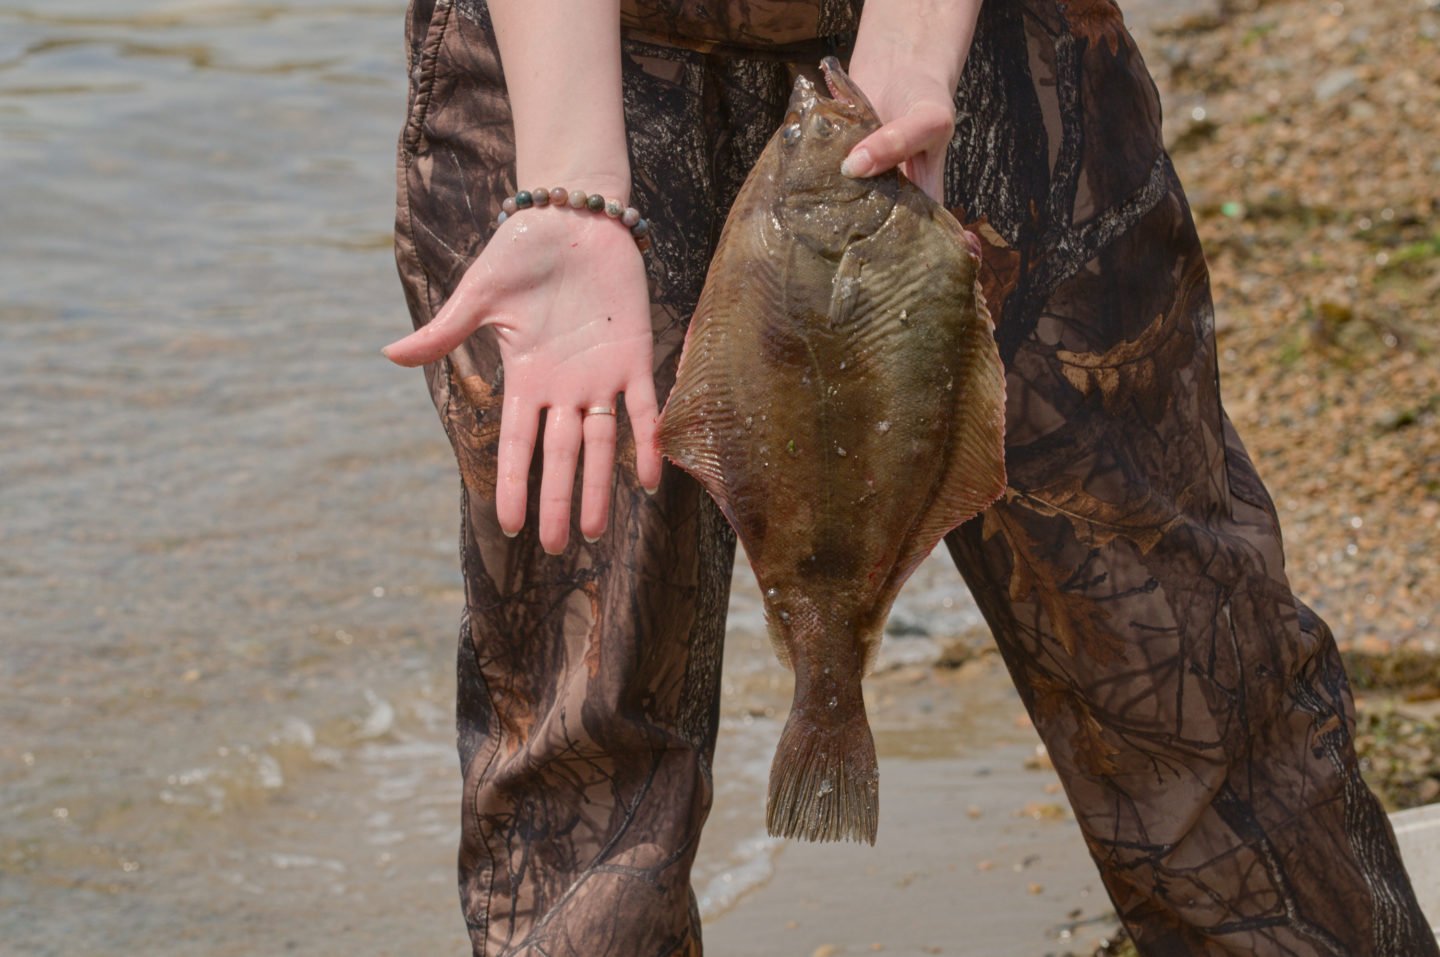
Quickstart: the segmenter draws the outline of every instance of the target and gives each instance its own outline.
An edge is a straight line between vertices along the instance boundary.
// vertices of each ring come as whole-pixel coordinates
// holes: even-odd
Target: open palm
[[[430,323],[384,350],[389,359],[409,367],[434,361],[454,350],[476,329],[487,326],[495,331],[504,368],[504,397],[498,459],[496,505],[500,527],[513,536],[523,527],[527,502],[527,481],[543,411],[545,420],[538,538],[547,552],[560,553],[568,541],[571,498],[582,442],[585,454],[579,529],[589,539],[598,538],[608,524],[617,428],[614,415],[584,414],[588,408],[615,408],[617,395],[623,392],[635,440],[638,478],[647,490],[658,486],[661,465],[654,439],[657,414],[652,367],[653,347],[644,261],[628,231],[616,221],[590,214],[561,210],[536,210],[508,218],[465,274],[452,296]]]

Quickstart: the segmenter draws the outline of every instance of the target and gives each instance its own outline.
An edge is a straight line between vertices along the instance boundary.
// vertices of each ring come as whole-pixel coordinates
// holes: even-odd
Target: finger
[[[656,441],[659,412],[655,395],[653,376],[648,369],[628,385],[625,391],[625,403],[631,426],[636,452],[636,473],[641,486],[652,495],[658,488],[661,477],[661,455]]]
[[[413,333],[383,348],[382,353],[395,364],[411,367],[435,361],[457,348],[481,323],[485,313],[484,290],[480,282],[462,281],[460,286],[431,321]]]
[[[539,540],[546,552],[553,555],[560,554],[568,543],[571,503],[581,436],[580,412],[572,408],[552,407],[547,410],[543,442],[543,471],[540,490]]]
[[[967,229],[964,232],[965,241],[974,259],[978,261],[983,261],[983,246],[979,236]]]
[[[580,530],[587,541],[597,541],[607,527],[613,476],[617,426],[614,414],[584,414],[582,425],[584,444],[584,461],[580,521]],[[613,398],[609,406],[613,409]]]
[[[927,151],[914,155],[901,166],[906,176],[935,201],[943,204],[943,169],[932,152]]]
[[[942,148],[953,132],[954,117],[939,103],[918,103],[906,114],[882,126],[855,146],[842,164],[841,170],[844,175],[859,178],[874,176],[892,169],[911,157],[928,149]]]
[[[519,395],[506,397],[502,408],[501,429],[497,462],[496,501],[497,517],[502,530],[507,536],[514,537],[525,524],[529,474],[535,446],[540,409]]]

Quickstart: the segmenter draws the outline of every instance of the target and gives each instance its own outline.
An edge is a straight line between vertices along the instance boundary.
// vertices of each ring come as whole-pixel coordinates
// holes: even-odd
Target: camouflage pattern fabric
[[[1273,505],[1220,404],[1208,275],[1182,190],[1161,144],[1158,95],[1111,0],[990,0],[957,96],[959,120],[946,171],[946,204],[985,241],[984,281],[1007,371],[1009,487],[1002,501],[946,539],[1050,751],[1109,893],[1144,955],[1439,956],[1402,866],[1385,815],[1357,771],[1351,697],[1329,629],[1289,591]],[[734,537],[698,484],[670,466],[654,498],[620,470],[610,530],[593,545],[574,532],[565,555],[545,556],[534,535],[535,513],[516,540],[500,534],[493,505],[503,369],[485,330],[425,375],[463,476],[461,553],[467,593],[459,644],[458,742],[464,777],[460,893],[475,955],[699,955],[701,930],[688,875],[710,802],[721,655]],[[650,267],[657,385],[662,402],[673,382],[683,336],[730,201],[782,116],[794,75],[817,62],[645,42],[631,34],[622,60],[636,204],[656,223]],[[413,0],[408,27],[412,95],[399,149],[397,260],[414,323],[433,317],[490,235],[501,200],[515,190],[509,107],[488,14],[481,0]],[[818,22],[838,9],[824,0],[735,3],[734,10],[784,11],[785,22]],[[677,6],[635,0],[630,17]],[[634,460],[623,416],[619,460]],[[721,41],[745,41],[732,20]]]
[[[660,41],[667,46],[681,45],[696,50],[774,50],[854,32],[859,23],[860,0],[714,0],[621,0],[622,23],[632,34]]]

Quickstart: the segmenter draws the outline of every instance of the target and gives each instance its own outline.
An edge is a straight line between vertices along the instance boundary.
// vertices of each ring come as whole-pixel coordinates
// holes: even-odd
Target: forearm
[[[619,0],[490,0],[489,5],[500,53],[514,122],[518,189],[561,186],[628,200],[630,173],[625,132],[621,81]]]
[[[866,0],[852,58],[852,76],[863,90],[865,74],[872,72],[918,72],[940,84],[952,94],[958,86],[961,72],[973,38],[982,0]]]

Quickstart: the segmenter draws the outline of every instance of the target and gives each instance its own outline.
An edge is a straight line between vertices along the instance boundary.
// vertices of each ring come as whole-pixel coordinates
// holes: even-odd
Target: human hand
[[[616,416],[583,412],[595,406],[615,408],[617,393],[623,393],[635,440],[637,478],[648,491],[658,486],[662,466],[655,438],[657,414],[652,365],[653,348],[647,282],[642,257],[627,229],[614,220],[586,213],[541,210],[508,217],[467,272],[450,298],[429,324],[385,348],[384,354],[399,365],[414,366],[434,361],[454,350],[478,327],[494,328],[505,372],[496,489],[497,518],[506,535],[518,535],[526,516],[527,482],[542,410],[546,414],[540,496],[539,541],[547,553],[558,554],[567,544],[574,477],[583,438],[584,465],[579,526],[586,539],[598,539],[608,523],[617,429]]]
[[[874,176],[899,166],[906,176],[937,202],[943,202],[943,166],[946,152],[955,128],[954,89],[947,89],[944,80],[926,74],[898,59],[866,55],[858,49],[851,61],[850,77],[875,107],[883,125],[854,147],[842,165],[842,173],[859,178]]]
[[[943,163],[955,124],[954,98],[977,27],[982,0],[866,0],[847,74],[873,104],[883,125],[855,146],[842,166],[842,173],[857,177],[875,176],[899,165],[904,173],[935,201],[943,203]]]

